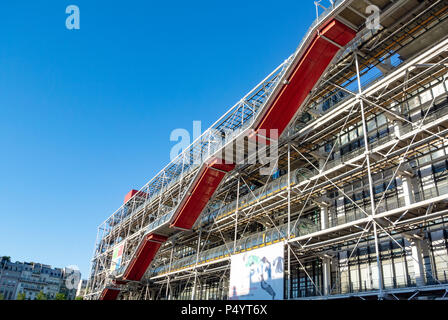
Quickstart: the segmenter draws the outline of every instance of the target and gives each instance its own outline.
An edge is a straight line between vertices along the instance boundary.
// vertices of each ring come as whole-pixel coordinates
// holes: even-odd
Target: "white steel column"
[[[416,284],[417,286],[421,286],[425,285],[424,274],[422,245],[424,240],[421,240],[413,238],[407,238],[410,244],[411,254]],[[400,177],[402,180],[402,185],[405,204],[407,207],[415,202],[413,190],[411,177],[404,175]]]
[[[323,259],[322,257],[322,262],[323,282],[323,294],[326,296],[330,295],[331,291],[331,258],[325,257]]]
[[[399,171],[399,176],[402,182],[402,186],[405,203],[406,207],[407,206],[411,204],[415,201],[413,194],[412,187],[412,182],[411,179],[413,178],[406,174],[400,174],[400,172]],[[393,122],[394,133],[397,139],[400,139],[403,133],[402,122],[396,119]],[[400,105],[396,105],[393,109],[394,111],[400,115],[402,115],[402,108]],[[406,76],[407,78],[407,74],[406,72]]]
[[[168,275],[167,278],[167,286],[165,295],[166,299],[170,300],[171,298],[170,278],[170,275]],[[169,271],[170,274],[172,262],[174,249],[175,244],[173,240],[172,242],[172,246],[170,254]],[[168,294],[169,291],[169,296]]]
[[[423,257],[422,250],[422,240],[417,239],[409,237],[408,240],[410,244],[411,253],[411,257],[413,265],[415,280],[417,286],[422,286],[425,284],[424,277]],[[405,205],[408,206],[415,202],[412,177],[407,174],[400,174],[399,177],[402,182],[402,189]],[[398,121],[394,121],[394,131],[397,138],[400,138],[402,131],[402,126]]]
[[[196,270],[198,262],[199,256],[201,239],[202,229],[200,229],[199,232],[197,249],[196,256],[196,261],[194,271],[194,282],[192,290],[191,300],[195,300],[196,291],[197,281],[197,270]]]
[[[417,286],[421,286],[425,285],[424,276],[423,258],[422,249],[422,240],[420,240],[414,239],[410,241],[411,249],[411,255],[413,263],[414,272],[416,284]]]
[[[240,182],[240,178],[238,175],[237,189],[236,208],[235,216],[234,239],[234,244],[233,253],[234,255],[236,251],[237,235],[238,217],[239,205],[239,200]]]
[[[329,207],[325,205],[321,205],[320,208],[321,212],[320,210],[321,229],[324,230],[328,228],[329,226],[328,208]]]
[[[413,194],[411,178],[408,176],[403,176],[405,175],[401,176],[403,192],[405,203],[406,206],[411,205],[413,202],[414,204],[414,194]]]
[[[393,123],[393,128],[396,139],[401,139],[403,127],[401,121],[395,118],[389,118]],[[396,105],[396,106],[391,109],[394,111],[398,114],[401,115],[404,113],[401,111],[403,107],[399,104]],[[389,117],[390,115],[386,113],[386,117]]]
[[[378,298],[381,299],[383,298],[383,285],[382,268],[380,258],[379,259],[380,254],[378,240],[377,227],[375,219],[375,204],[373,188],[373,184],[371,172],[370,161],[370,153],[368,142],[368,134],[365,116],[364,107],[364,103],[361,97],[362,93],[362,89],[360,77],[358,57],[358,53],[354,52],[357,77],[358,89],[357,101],[359,102],[361,110],[362,124],[364,140],[365,148],[365,154],[369,184],[369,188],[371,207],[371,217],[373,221],[373,229],[375,246],[377,266],[378,276],[378,286],[379,291]]]
[[[323,294],[327,296],[328,295],[330,294],[331,288],[331,259],[327,257],[323,257],[322,260],[323,285]],[[324,205],[319,206],[321,211],[320,210],[321,229],[323,230],[328,228],[329,226],[328,211],[328,206]]]

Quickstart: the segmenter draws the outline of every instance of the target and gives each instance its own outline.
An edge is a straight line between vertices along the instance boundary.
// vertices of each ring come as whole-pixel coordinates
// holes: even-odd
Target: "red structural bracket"
[[[148,198],[148,194],[144,192],[133,189],[132,190],[128,192],[125,196],[124,200],[124,204],[125,204],[135,195],[140,198],[146,199]]]
[[[255,133],[270,138],[270,129],[277,129],[280,136],[294,116],[312,89],[318,81],[338,51],[355,37],[356,32],[337,20],[333,19],[323,26],[314,37],[309,46],[292,71],[267,112],[264,115],[255,129]]]
[[[191,229],[199,216],[211,198],[227,172],[231,171],[235,168],[235,164],[225,164],[223,160],[217,158],[213,158],[201,169],[200,176],[196,181],[186,199],[178,210],[170,227],[173,227],[183,229]]]
[[[116,300],[120,291],[117,287],[117,289],[113,288],[105,288],[102,292],[101,297],[100,295],[100,300]]]
[[[162,244],[167,240],[167,237],[160,235],[154,234],[150,234],[145,236],[145,237],[140,244],[135,256],[127,268],[123,277],[123,280],[132,281],[140,281],[154,257],[157,252]]]

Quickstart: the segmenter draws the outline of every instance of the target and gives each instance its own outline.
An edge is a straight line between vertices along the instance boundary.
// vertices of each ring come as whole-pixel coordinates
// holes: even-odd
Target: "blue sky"
[[[316,15],[313,1],[262,1],[111,1],[73,0],[31,1],[1,1],[0,9],[0,255],[9,255],[14,260],[36,261],[60,267],[75,264],[79,266],[85,279],[89,270],[97,226],[121,205],[125,194],[132,188],[139,188],[169,162],[170,149],[176,143],[169,140],[171,130],[184,128],[192,132],[192,120],[201,120],[204,130],[293,52]],[[67,30],[65,26],[65,8],[72,3],[80,7],[81,30]]]

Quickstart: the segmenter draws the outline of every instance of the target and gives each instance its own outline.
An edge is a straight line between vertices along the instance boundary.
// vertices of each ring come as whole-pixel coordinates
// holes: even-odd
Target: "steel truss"
[[[448,280],[440,275],[448,271],[448,246],[446,222],[448,211],[448,191],[442,171],[435,170],[435,165],[448,161],[447,141],[448,131],[448,39],[437,31],[445,25],[448,14],[448,1],[354,1],[337,1],[317,19],[313,26],[332,14],[358,31],[358,36],[339,53],[300,109],[279,142],[277,165],[281,178],[274,179],[275,169],[270,176],[259,175],[260,164],[238,165],[235,171],[227,175],[192,230],[173,233],[162,247],[141,282],[123,284],[121,299],[225,299],[227,295],[231,255],[278,242],[285,243],[285,299],[323,299],[357,297],[361,299],[405,299],[446,297]],[[125,241],[124,266],[129,261],[148,228],[160,228],[188,189],[202,161],[224,146],[251,125],[299,51],[300,45],[298,50],[238,103],[133,197],[99,227],[89,283],[89,298],[97,298],[103,287],[111,285],[120,272],[109,272],[112,250],[116,244]],[[395,270],[395,281],[386,276],[385,242],[399,254],[400,264],[406,264],[406,281],[400,283]],[[381,10],[381,29],[374,31],[365,29],[365,9],[368,3],[378,4]],[[431,239],[438,232],[443,232],[443,245]],[[369,270],[370,284],[362,283],[364,268]],[[213,132],[225,130],[227,134],[224,140],[217,139]],[[362,252],[368,250],[368,263],[361,262]],[[430,166],[433,173],[430,180],[423,172]],[[275,240],[266,241],[268,233]],[[204,159],[197,159],[198,150]],[[358,276],[351,275],[358,268]],[[301,46],[308,41],[306,36]]]

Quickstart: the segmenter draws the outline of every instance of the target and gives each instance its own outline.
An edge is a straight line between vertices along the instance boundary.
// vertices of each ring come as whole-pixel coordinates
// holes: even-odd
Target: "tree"
[[[42,290],[36,295],[36,300],[47,300],[47,296],[44,294]]]
[[[77,300],[83,300],[83,296],[78,296],[74,299]]]
[[[26,298],[26,297],[25,293],[21,292],[19,294],[18,292],[17,299],[18,300],[25,300]]]
[[[61,293],[57,293],[55,297],[55,300],[66,300],[66,298],[65,294],[60,292]]]
[[[6,264],[7,262],[11,262],[11,257],[9,256],[2,256],[0,260],[0,266],[2,266],[2,269]]]

